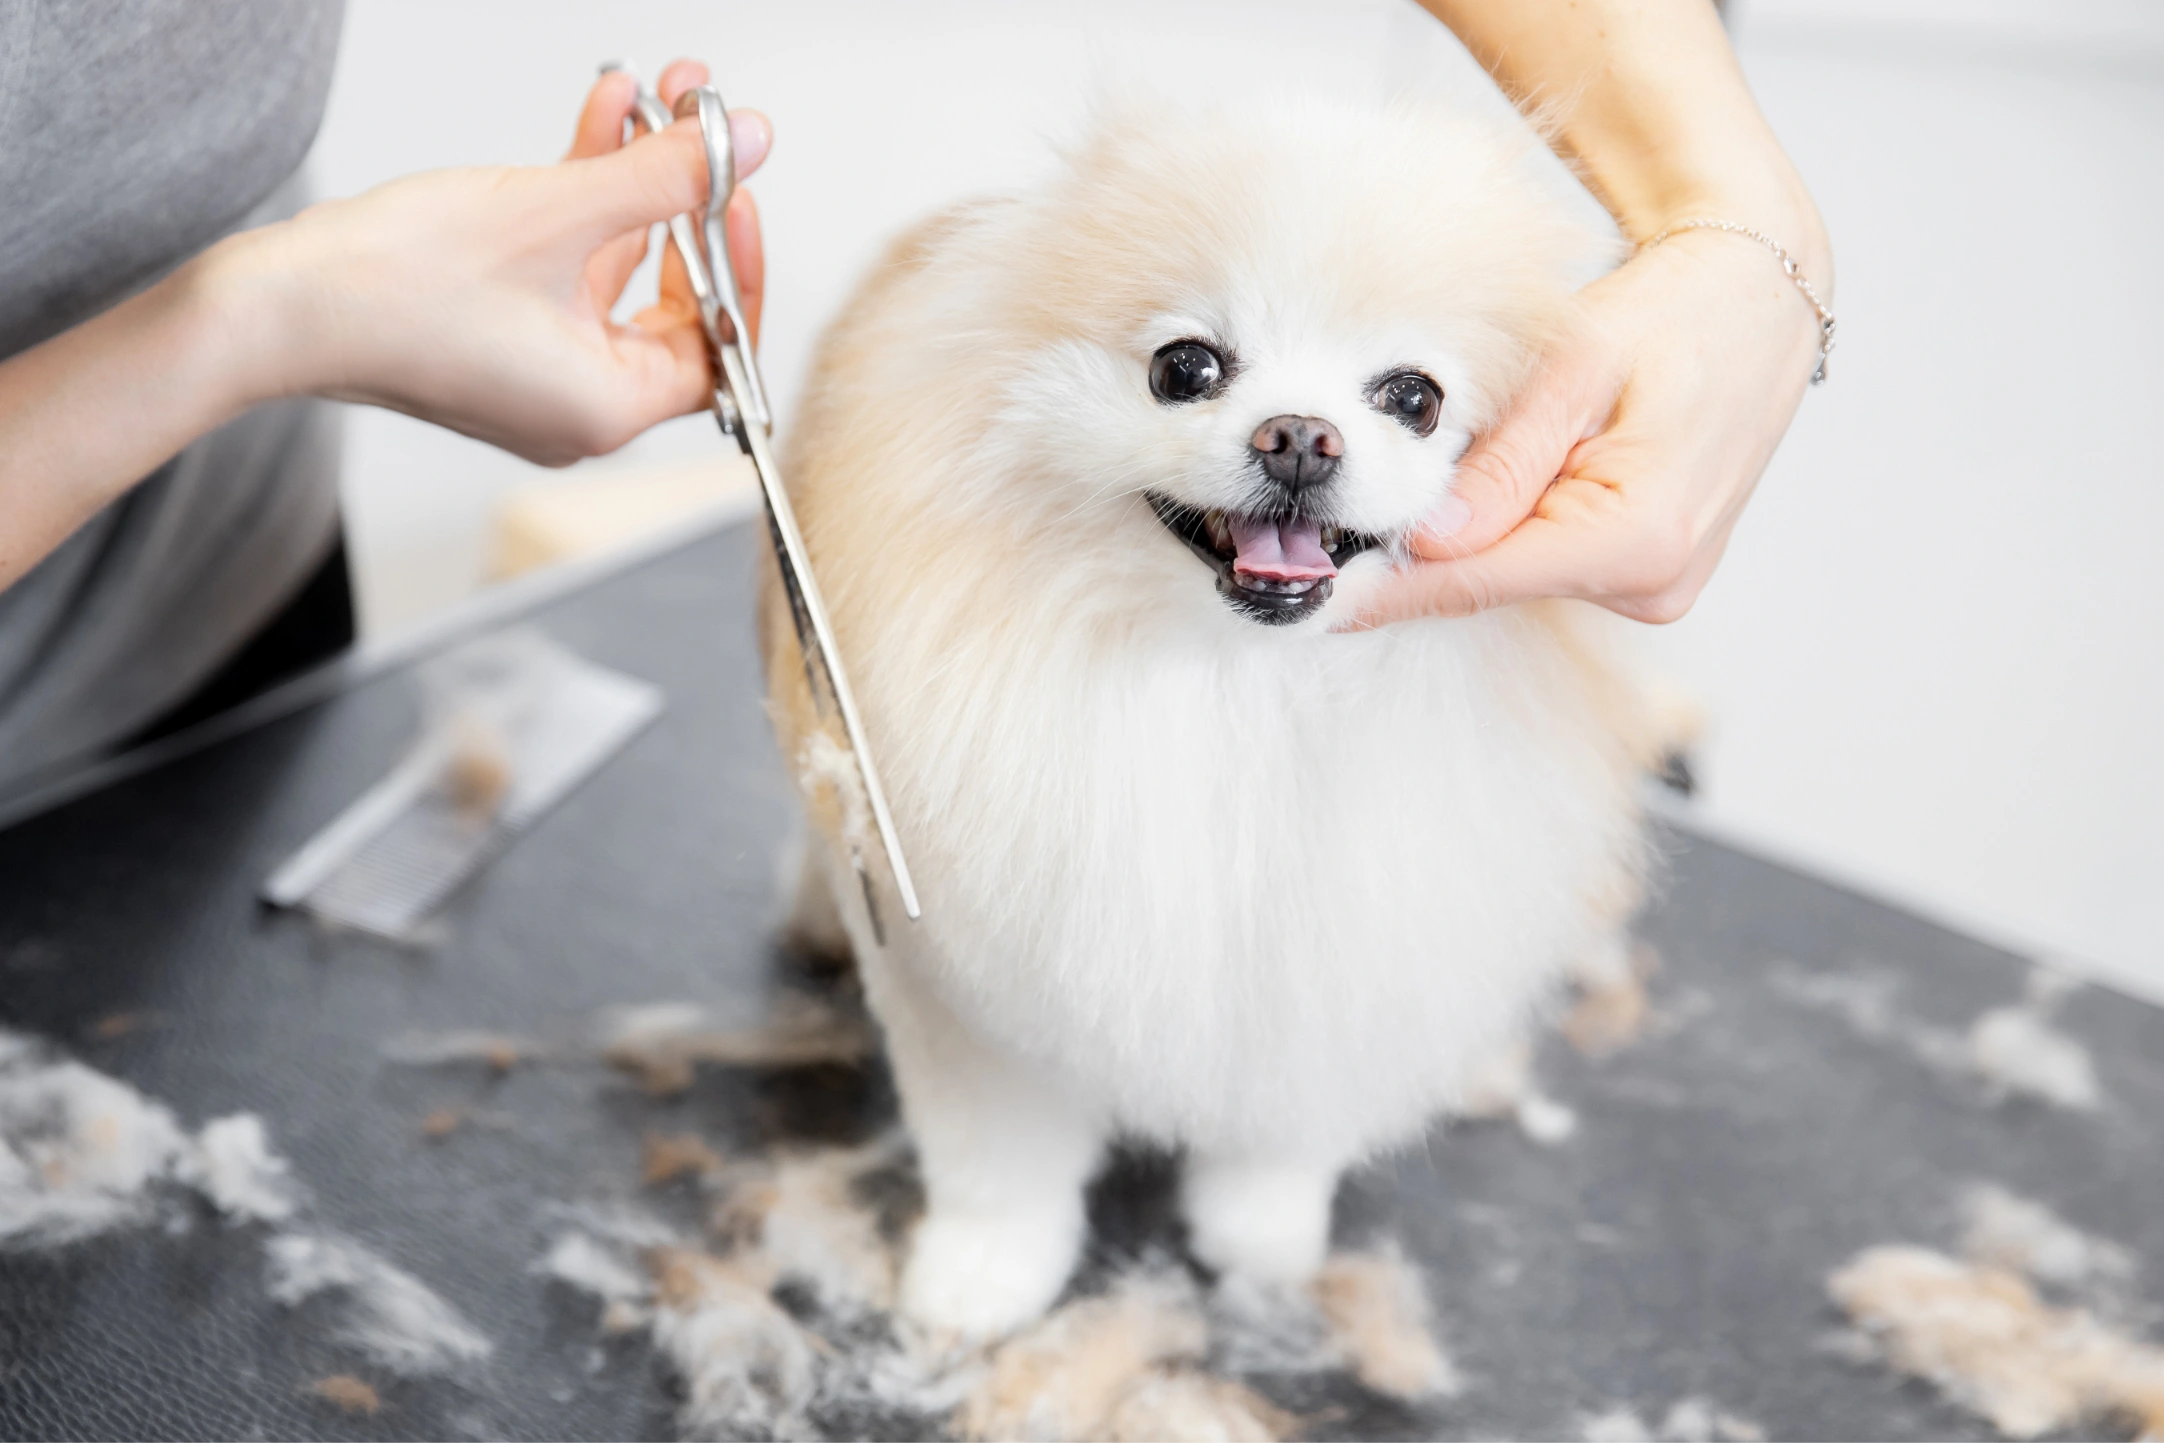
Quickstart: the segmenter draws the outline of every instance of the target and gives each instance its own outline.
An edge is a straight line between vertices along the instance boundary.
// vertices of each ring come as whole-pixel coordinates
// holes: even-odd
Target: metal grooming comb
[[[259,894],[273,906],[305,908],[327,922],[399,941],[420,940],[429,917],[442,902],[653,720],[663,707],[662,693],[650,684],[586,662],[527,627],[476,639],[420,666],[426,721],[419,739],[394,769],[281,865],[263,884]]]

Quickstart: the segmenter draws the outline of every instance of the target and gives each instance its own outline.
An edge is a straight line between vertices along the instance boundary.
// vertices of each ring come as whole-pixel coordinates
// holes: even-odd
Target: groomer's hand
[[[411,177],[220,242],[137,295],[0,363],[0,591],[4,591],[83,523],[185,446],[259,403],[310,393],[393,407],[553,465],[614,449],[656,422],[707,404],[710,374],[684,272],[672,257],[663,267],[660,303],[620,326],[609,315],[645,250],[650,224],[705,204],[705,151],[694,121],[622,146],[620,136],[636,90],[629,76],[609,75],[593,86],[567,159],[549,167],[450,170]],[[726,218],[727,237],[755,335],[764,279],[757,216],[748,192],[736,191]],[[769,149],[769,125],[755,112],[734,112],[731,135],[740,175],[755,170]],[[707,77],[703,66],[682,60],[665,71],[658,89],[667,102]]]
[[[1511,411],[1465,454],[1451,495],[1412,540],[1416,560],[1380,587],[1361,620],[1373,624],[1428,614],[1458,615],[1539,597],[1584,598],[1641,621],[1666,622],[1684,615],[1707,582],[1750,495],[1797,409],[1819,356],[1817,318],[1771,252],[1741,236],[1691,230],[1640,254],[1581,294],[1581,321],[1550,353]]]
[[[609,314],[645,253],[651,224],[704,205],[708,185],[703,146],[694,120],[623,144],[620,138],[636,92],[633,77],[618,72],[598,79],[587,99],[567,159],[553,166],[438,171],[393,181],[352,199],[313,207],[289,223],[246,234],[206,255],[208,285],[233,288],[236,314],[256,316],[273,339],[254,382],[259,396],[308,393],[395,408],[553,466],[613,450],[661,420],[707,405],[712,387],[697,312],[673,247],[665,261],[661,301],[623,326]],[[756,331],[764,275],[757,215],[748,191],[734,194],[725,225],[749,320]],[[770,148],[769,124],[755,111],[730,116],[739,176],[755,171]],[[664,71],[658,89],[665,103],[708,77],[704,65],[681,60]]]
[[[1689,229],[1643,251],[1581,294],[1577,326],[1555,343],[1506,416],[1462,458],[1456,488],[1413,541],[1414,560],[1375,590],[1354,625],[1468,612],[1541,597],[1581,597],[1642,621],[1670,621],[1686,613],[1708,580],[1749,497],[1796,411],[1818,358],[1817,316],[1770,250],[1739,234]],[[1627,240],[1642,242],[1687,219],[1719,218],[1763,232],[1787,248],[1831,305],[1832,251],[1812,198],[1753,99],[1714,7],[1701,0],[1423,0],[1529,115],[1613,215]]]

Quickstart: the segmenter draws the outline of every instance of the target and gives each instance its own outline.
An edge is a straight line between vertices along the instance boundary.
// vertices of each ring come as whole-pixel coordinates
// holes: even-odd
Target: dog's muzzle
[[[1239,612],[1262,624],[1290,624],[1314,615],[1330,597],[1336,572],[1356,554],[1382,544],[1380,539],[1288,510],[1283,516],[1194,508],[1153,493],[1147,497],[1160,522],[1215,571],[1217,591]]]

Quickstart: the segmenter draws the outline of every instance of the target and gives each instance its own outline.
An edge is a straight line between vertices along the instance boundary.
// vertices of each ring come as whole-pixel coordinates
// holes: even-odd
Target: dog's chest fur
[[[970,1028],[1053,1069],[1083,1102],[1130,1130],[1218,1147],[1345,1153],[1401,1134],[1448,1100],[1465,1072],[1517,1027],[1587,935],[1595,897],[1629,865],[1630,807],[1609,736],[1556,636],[1534,617],[1510,614],[1361,635],[1285,636],[1245,625],[1108,639],[996,629],[950,639],[943,685],[918,687],[884,664],[866,667],[866,707],[884,736],[908,738],[885,759],[926,898],[922,924],[889,920],[892,962],[930,985]]]

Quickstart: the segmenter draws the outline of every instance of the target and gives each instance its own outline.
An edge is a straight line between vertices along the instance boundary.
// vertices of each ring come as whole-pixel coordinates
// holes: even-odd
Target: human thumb
[[[705,148],[695,119],[680,120],[659,133],[643,135],[617,151],[559,166],[564,184],[577,190],[576,206],[590,239],[595,243],[705,206],[709,184]],[[763,161],[770,146],[770,128],[763,114],[749,110],[730,113],[730,127],[737,177],[740,181]]]
[[[1572,449],[1607,420],[1619,390],[1585,350],[1572,350],[1552,355],[1502,419],[1474,442],[1459,461],[1451,491],[1410,538],[1414,555],[1431,560],[1453,560],[1481,552],[1514,530],[1527,517],[1562,470]]]

